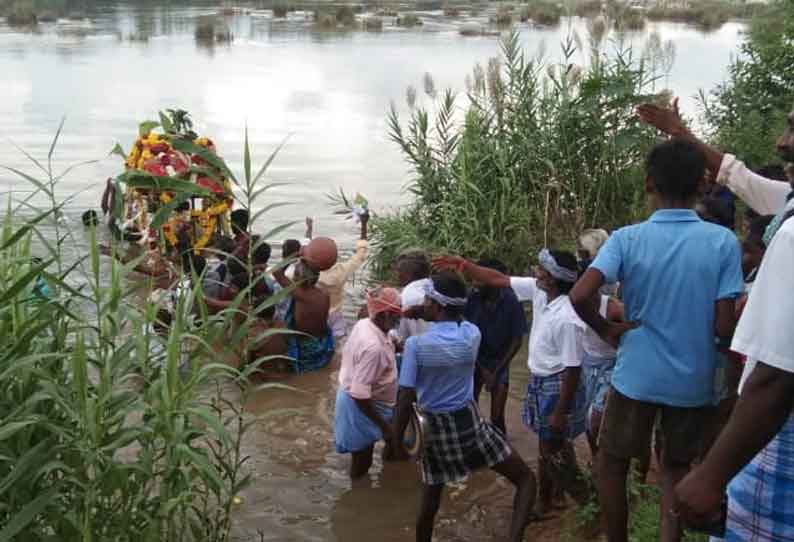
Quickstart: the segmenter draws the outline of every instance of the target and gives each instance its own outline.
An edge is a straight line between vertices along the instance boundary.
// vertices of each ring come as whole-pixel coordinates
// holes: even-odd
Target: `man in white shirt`
[[[578,500],[586,497],[587,489],[583,487],[571,442],[585,431],[586,397],[584,386],[580,385],[581,366],[583,355],[582,341],[586,326],[577,315],[567,295],[578,278],[576,258],[569,252],[544,250],[539,255],[537,278],[507,276],[496,270],[478,266],[462,258],[448,257],[434,261],[434,267],[461,271],[470,279],[482,285],[497,288],[511,287],[519,300],[532,302],[533,309],[528,352],[528,364],[531,375],[528,385],[523,415],[525,425],[538,435],[540,449],[538,515],[542,515],[550,510],[555,489],[559,488]]]
[[[789,511],[794,496],[794,374],[794,335],[788,331],[794,318],[794,299],[791,295],[791,273],[794,268],[794,218],[783,223],[766,252],[750,297],[734,336],[731,349],[747,356],[748,360],[743,378],[740,398],[729,422],[701,465],[693,470],[676,488],[681,516],[693,525],[710,523],[719,516],[727,485],[729,498],[725,542],[768,542],[794,539],[794,516]]]
[[[674,99],[672,109],[660,107],[654,104],[644,104],[638,108],[638,115],[642,121],[671,136],[684,138],[696,144],[706,156],[708,170],[716,175],[716,182],[727,187],[750,207],[760,215],[777,214],[776,218],[771,225],[764,240],[769,243],[772,236],[779,226],[786,212],[794,212],[794,199],[792,189],[794,182],[794,111],[788,115],[787,127],[776,143],[779,156],[787,163],[786,171],[791,185],[778,181],[765,178],[752,172],[739,160],[733,155],[723,153],[696,138],[683,122],[678,111],[678,100]]]

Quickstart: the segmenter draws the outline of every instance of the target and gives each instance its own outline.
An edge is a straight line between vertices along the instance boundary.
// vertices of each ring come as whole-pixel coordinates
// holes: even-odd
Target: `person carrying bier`
[[[417,404],[427,422],[421,459],[422,502],[416,528],[416,542],[431,542],[434,522],[445,484],[460,481],[477,469],[488,467],[509,479],[517,487],[509,536],[511,542],[521,542],[532,506],[535,492],[534,476],[519,455],[513,451],[500,431],[481,418],[473,399],[473,378],[481,334],[476,326],[463,320],[467,291],[464,283],[457,275],[446,273],[434,277],[426,292],[424,316],[431,323],[426,333],[411,337],[406,341],[400,375],[400,387],[395,427],[395,444],[404,452],[402,441],[413,404]]]
[[[329,295],[318,287],[319,273],[303,258],[296,263],[294,281],[286,277],[283,268],[276,268],[273,272],[273,276],[281,287],[286,288],[296,285],[291,294],[291,302],[286,317],[286,323],[289,329],[301,332],[305,335],[290,335],[289,340],[289,356],[294,359],[294,368],[296,373],[318,370],[328,365],[333,357],[335,349],[334,337],[328,325],[328,315],[330,300]]]
[[[330,297],[329,324],[337,341],[347,336],[347,324],[345,320],[343,307],[345,287],[351,276],[366,262],[368,251],[368,232],[369,214],[365,212],[357,216],[360,223],[360,237],[356,245],[356,252],[346,261],[336,263],[329,269],[320,273],[318,284],[320,288],[328,293]]]
[[[529,331],[523,307],[510,288],[496,288],[483,285],[470,295],[464,314],[466,320],[477,326],[481,334],[481,340],[477,360],[474,388],[475,402],[479,403],[479,397],[483,387],[491,394],[491,422],[506,435],[505,410],[509,388],[509,378],[510,364],[521,346],[523,338]],[[478,265],[506,273],[506,267],[499,260],[481,260]]]
[[[580,476],[571,441],[585,431],[586,404],[584,387],[580,385],[581,365],[583,355],[582,342],[585,326],[573,310],[567,295],[578,277],[576,258],[570,253],[545,249],[540,252],[536,278],[522,277],[511,277],[493,269],[478,266],[462,258],[446,257],[434,261],[435,268],[458,269],[475,282],[495,288],[512,288],[519,301],[531,301],[533,305],[532,322],[529,339],[528,365],[531,374],[526,393],[523,416],[524,424],[538,435],[540,448],[538,517],[542,517],[551,509],[555,489],[561,489],[579,501],[585,499],[587,491]]]
[[[706,159],[697,146],[685,140],[674,139],[656,146],[647,157],[646,191],[652,196],[657,210],[647,221],[615,231],[569,295],[577,314],[606,341],[619,349],[602,423],[598,456],[600,500],[608,542],[628,542],[628,508],[626,482],[631,459],[645,455],[658,417],[662,437],[662,497],[660,539],[664,542],[680,541],[682,535],[677,516],[670,513],[674,503],[673,489],[701,452],[701,441],[712,400],[716,361],[715,335],[722,344],[732,336],[735,324],[734,301],[743,292],[739,244],[731,230],[701,221],[693,208],[705,175]],[[599,314],[592,301],[603,284],[620,281],[627,318],[634,322],[610,322]]]
[[[343,349],[335,413],[335,440],[337,453],[352,454],[350,473],[352,479],[360,478],[368,472],[372,464],[375,443],[382,439],[386,441],[385,457],[390,456],[392,445],[392,412],[396,402],[398,382],[394,345],[387,335],[399,322],[401,311],[399,293],[390,287],[367,291],[367,302],[368,318],[357,321]]]

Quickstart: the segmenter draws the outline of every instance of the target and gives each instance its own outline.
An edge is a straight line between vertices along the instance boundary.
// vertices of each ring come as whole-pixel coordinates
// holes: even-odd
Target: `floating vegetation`
[[[203,16],[200,17],[194,33],[195,39],[202,44],[227,43],[233,41],[233,36],[228,25],[217,16]]]
[[[413,13],[405,13],[407,14],[400,15],[397,19],[396,24],[401,27],[409,28],[423,25],[423,21],[420,17]]]
[[[364,30],[369,31],[376,31],[374,32],[382,31],[383,27],[383,20],[379,17],[371,16],[363,19],[363,26]]]

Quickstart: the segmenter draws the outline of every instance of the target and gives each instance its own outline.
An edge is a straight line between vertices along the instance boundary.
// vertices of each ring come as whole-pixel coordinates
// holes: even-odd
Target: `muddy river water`
[[[389,141],[385,114],[392,102],[404,115],[406,87],[420,88],[420,104],[425,73],[431,73],[437,88],[451,87],[464,92],[464,75],[500,52],[497,36],[466,38],[459,35],[459,26],[475,21],[487,23],[488,13],[473,18],[450,19],[437,12],[423,13],[424,26],[414,30],[399,29],[387,20],[383,32],[316,33],[304,14],[293,13],[285,20],[273,20],[271,12],[253,5],[226,19],[236,39],[230,44],[208,48],[197,45],[193,33],[198,16],[216,12],[217,7],[151,3],[99,2],[88,8],[81,19],[41,24],[36,32],[11,28],[0,21],[0,135],[0,164],[30,171],[31,165],[12,142],[38,157],[45,157],[60,118],[66,115],[65,129],[55,156],[55,168],[86,160],[100,159],[62,180],[58,197],[73,196],[64,219],[75,224],[82,209],[97,206],[105,178],[120,172],[119,158],[104,158],[116,142],[129,147],[139,122],[166,108],[189,109],[201,133],[211,136],[234,171],[241,171],[243,129],[247,123],[258,163],[287,135],[291,138],[269,172],[271,180],[292,183],[275,191],[274,198],[299,204],[274,211],[264,219],[277,224],[310,215],[317,218],[316,232],[334,236],[348,252],[353,246],[354,228],[333,214],[323,195],[338,187],[367,194],[377,211],[405,202],[409,173],[396,147]],[[265,390],[252,397],[246,407],[257,422],[244,441],[255,480],[235,510],[237,540],[288,541],[392,542],[412,540],[419,493],[418,471],[413,463],[376,463],[369,478],[352,486],[347,476],[348,458],[334,453],[332,423],[337,371],[332,369],[286,381],[298,390]],[[659,82],[682,95],[686,112],[695,113],[695,93],[721,82],[743,26],[734,22],[709,35],[679,24],[653,23],[644,31],[628,36],[628,41],[640,50],[652,31],[675,43],[677,55],[670,73]],[[438,522],[437,541],[495,541],[506,532],[512,494],[510,484],[487,471],[448,489]],[[523,353],[514,360],[508,414],[509,433],[515,447],[534,465],[537,444],[520,422],[521,399],[528,374]],[[558,58],[558,42],[573,30],[585,35],[585,22],[574,17],[553,28],[517,26],[528,53],[534,55],[544,42],[548,57]],[[31,188],[4,170],[0,175],[0,193],[19,197]],[[548,527],[541,524],[529,529],[539,539],[557,539],[541,535]],[[352,288],[347,313],[354,314],[356,288]],[[580,460],[590,460],[585,447],[580,446]],[[300,236],[300,226],[282,234]],[[147,41],[129,39],[145,32]]]

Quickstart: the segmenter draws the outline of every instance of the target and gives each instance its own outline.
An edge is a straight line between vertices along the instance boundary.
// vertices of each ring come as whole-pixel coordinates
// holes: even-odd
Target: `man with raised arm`
[[[779,226],[785,213],[794,211],[794,196],[792,185],[763,177],[753,172],[733,155],[723,153],[698,139],[687,127],[681,118],[678,108],[678,99],[674,99],[672,108],[665,108],[652,104],[644,104],[638,108],[638,115],[642,121],[673,137],[687,140],[696,146],[705,156],[707,169],[716,175],[716,182],[727,187],[757,213],[761,215],[776,214],[776,218],[768,230],[765,242],[769,243],[772,236]],[[786,170],[790,182],[794,184],[794,115],[794,110],[788,116],[786,129],[777,141],[777,150],[782,159],[787,163]]]
[[[715,335],[723,344],[729,341],[735,326],[735,300],[742,292],[741,254],[736,236],[726,228],[703,222],[692,209],[705,175],[706,159],[696,144],[675,138],[654,148],[647,158],[646,191],[652,196],[657,210],[648,221],[615,231],[570,293],[571,303],[581,318],[605,340],[619,349],[601,428],[598,458],[600,500],[608,542],[628,542],[628,509],[626,483],[631,459],[644,456],[659,417],[662,437],[662,513],[660,535],[661,542],[679,542],[682,535],[677,516],[671,513],[674,503],[674,488],[701,452],[700,443],[712,398],[717,353]],[[604,283],[621,282],[626,319],[633,323],[608,322],[591,301]]]

